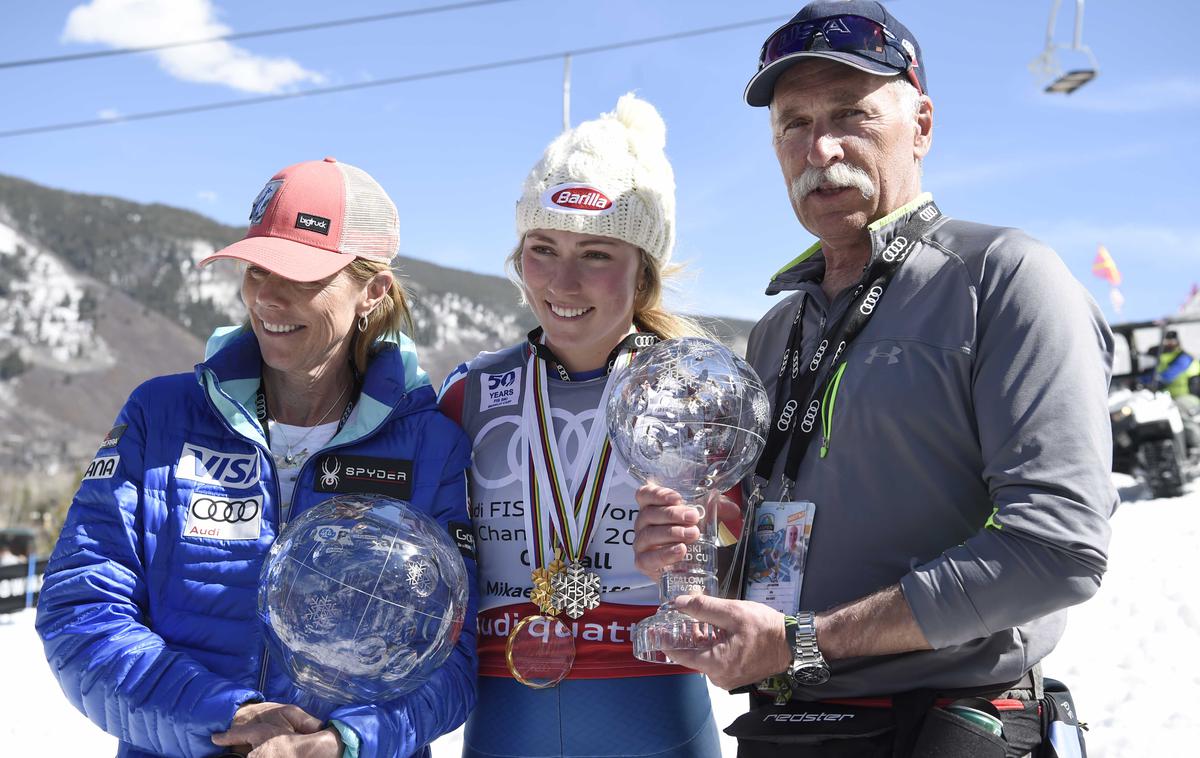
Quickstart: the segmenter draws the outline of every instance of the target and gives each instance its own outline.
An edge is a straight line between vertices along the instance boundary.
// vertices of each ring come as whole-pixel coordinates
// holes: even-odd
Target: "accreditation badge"
[[[797,610],[804,576],[805,563],[815,515],[815,504],[810,501],[764,502],[756,508],[744,583],[744,598],[767,605],[784,614],[792,614]]]

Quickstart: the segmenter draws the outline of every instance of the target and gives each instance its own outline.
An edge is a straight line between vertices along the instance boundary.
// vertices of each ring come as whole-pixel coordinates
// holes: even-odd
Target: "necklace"
[[[276,430],[284,443],[286,449],[283,456],[272,455],[278,465],[291,467],[303,462],[309,452],[301,447],[326,420],[346,394],[348,387],[347,385],[313,426],[308,427],[306,432],[296,441],[289,441],[278,426]],[[301,448],[297,453],[296,448]]]

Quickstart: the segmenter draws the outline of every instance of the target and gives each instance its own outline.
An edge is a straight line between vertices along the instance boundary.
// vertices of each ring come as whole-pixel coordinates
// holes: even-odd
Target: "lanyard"
[[[545,567],[549,563],[556,537],[565,550],[568,561],[575,562],[586,552],[604,503],[609,479],[608,472],[612,456],[611,445],[603,415],[615,379],[620,374],[612,368],[622,368],[631,362],[638,348],[651,345],[658,339],[652,334],[635,332],[626,336],[612,353],[608,365],[609,375],[586,442],[578,451],[575,465],[568,478],[556,439],[547,378],[547,363],[554,361],[543,357],[540,339],[529,353],[522,418],[527,453],[524,463],[524,478],[527,488],[527,502],[524,518],[531,561],[535,568]],[[531,340],[540,337],[536,330],[530,335]]]
[[[806,364],[801,363],[803,322],[808,296],[804,296],[791,326],[787,344],[781,359],[775,401],[775,414],[765,447],[755,472],[755,491],[761,499],[761,489],[770,479],[779,456],[786,446],[788,450],[780,500],[787,500],[812,437],[825,400],[826,390],[834,375],[839,360],[847,347],[866,327],[893,277],[941,215],[935,204],[931,201],[916,209],[910,218],[880,255],[867,266],[851,296],[851,302],[839,318],[827,330],[825,319],[820,323],[821,337],[812,359]]]
[[[635,332],[628,333],[609,354],[604,365],[606,374],[612,374],[618,356],[624,351],[629,350],[644,349],[653,345],[659,341],[658,335],[648,332]],[[528,350],[536,354],[539,358],[555,368],[560,380],[567,382],[573,381],[562,362],[542,340],[543,328],[538,326],[527,334]]]
[[[257,420],[261,427],[269,452],[270,444],[269,417],[266,396],[261,380],[255,396],[255,408]],[[340,419],[334,436],[339,433],[347,422],[354,408],[359,390],[355,381],[356,386],[352,388],[350,399]]]

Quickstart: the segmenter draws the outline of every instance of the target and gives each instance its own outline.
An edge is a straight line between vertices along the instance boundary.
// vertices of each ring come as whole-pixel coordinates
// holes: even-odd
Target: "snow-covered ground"
[[[1125,503],[1114,517],[1109,571],[1096,598],[1073,610],[1066,637],[1045,664],[1046,674],[1069,683],[1082,719],[1089,723],[1088,752],[1094,758],[1197,755],[1200,747],[1200,595],[1195,588],[1197,575],[1195,550],[1200,550],[1200,487],[1181,498],[1152,500],[1128,478],[1118,477]],[[106,758],[115,754],[115,740],[99,731],[67,703],[50,673],[33,628],[33,611],[0,617],[0,657],[4,682],[0,689],[0,754],[81,758]],[[720,726],[728,724],[745,708],[745,699],[713,689],[714,706]],[[461,731],[439,739],[432,750],[437,758],[459,756]],[[735,755],[734,742],[725,737],[725,755]]]

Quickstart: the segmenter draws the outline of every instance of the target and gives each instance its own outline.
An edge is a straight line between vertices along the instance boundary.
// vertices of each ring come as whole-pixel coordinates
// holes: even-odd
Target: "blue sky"
[[[1045,95],[1027,65],[1042,51],[1052,0],[986,3],[957,0],[894,0],[889,6],[921,40],[935,113],[935,138],[923,181],[946,213],[962,218],[1023,228],[1052,245],[1113,317],[1106,284],[1089,273],[1098,242],[1107,245],[1124,275],[1125,319],[1151,318],[1173,312],[1200,278],[1200,235],[1194,223],[1200,162],[1200,79],[1193,50],[1200,12],[1192,0],[1155,2],[1151,11],[1095,0],[1087,5],[1083,38],[1098,58],[1101,76],[1070,97]],[[60,188],[191,208],[228,224],[244,225],[251,201],[273,172],[293,162],[332,155],[370,171],[389,190],[401,211],[401,254],[496,275],[514,241],[512,209],[523,178],[561,126],[562,61],[555,60],[477,73],[179,117],[0,139],[0,172]],[[168,58],[146,54],[55,65],[0,69],[0,131],[359,82],[567,50],[795,12],[801,2],[686,2],[519,0],[479,8],[186,49]],[[679,241],[675,257],[690,264],[677,306],[754,319],[773,302],[761,293],[770,274],[813,241],[792,214],[770,145],[765,110],[746,107],[740,97],[762,40],[778,23],[764,22],[752,28],[573,58],[571,95],[573,123],[612,108],[620,94],[632,89],[658,106],[668,124],[668,152],[677,174]],[[440,4],[447,1],[359,2],[188,0],[49,0],[12,4],[0,29],[0,60],[14,60],[307,23]],[[1056,39],[1069,45],[1076,4],[1063,0]],[[1068,50],[1058,56],[1068,69],[1083,60]]]

